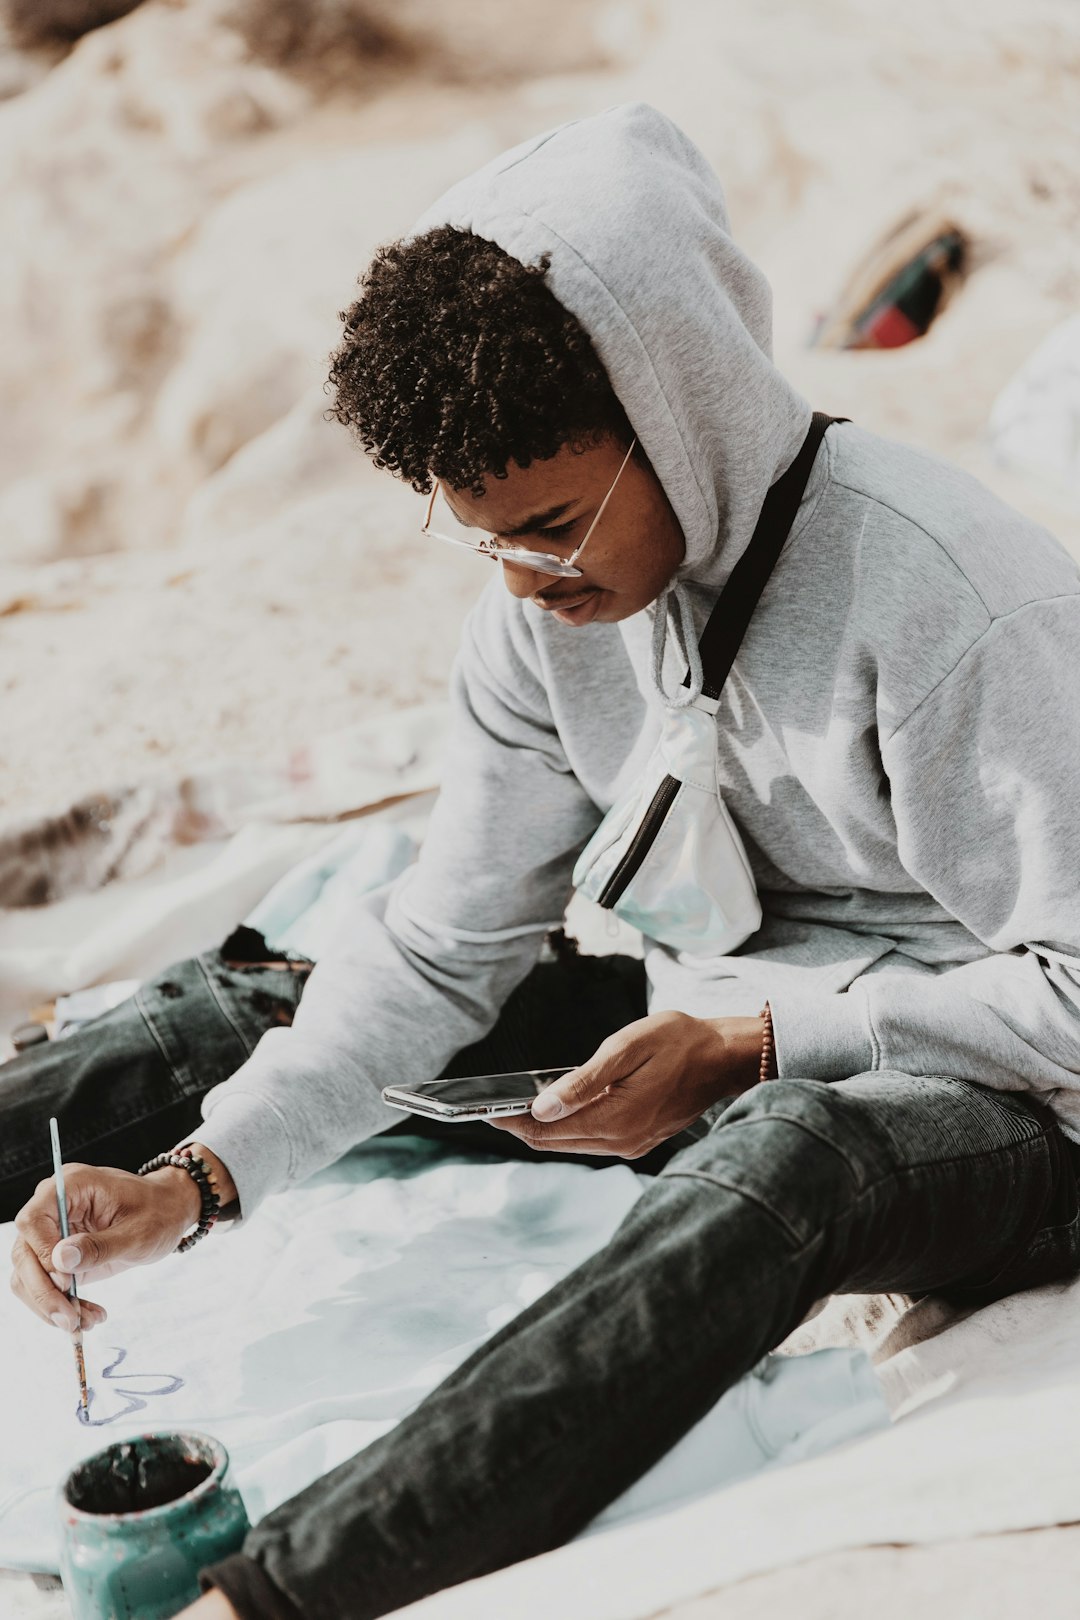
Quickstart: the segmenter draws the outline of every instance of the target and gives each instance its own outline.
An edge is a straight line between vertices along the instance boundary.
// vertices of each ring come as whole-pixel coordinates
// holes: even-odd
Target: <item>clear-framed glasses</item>
[[[499,539],[497,535],[484,536],[479,541],[469,538],[471,532],[465,525],[457,525],[457,534],[431,529],[432,516],[439,491],[438,483],[434,482],[421,531],[424,535],[464,548],[499,561],[504,561],[542,573],[565,578],[581,577],[582,570],[575,566],[602,517],[622,474],[637,444],[634,438],[615,477],[585,535],[568,558],[561,558],[553,554],[529,549]]]

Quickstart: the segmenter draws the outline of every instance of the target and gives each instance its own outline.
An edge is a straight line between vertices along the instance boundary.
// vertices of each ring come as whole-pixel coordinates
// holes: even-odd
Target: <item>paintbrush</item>
[[[83,1422],[88,1421],[88,1394],[81,1322],[81,1308],[78,1298],[75,1277],[73,1272],[67,1296],[76,1307],[78,1314],[78,1324],[72,1337],[77,1373],[80,1389],[80,1405],[79,1416]],[[58,1127],[56,1117],[50,1119],[50,1131],[59,1222],[62,1238],[66,1240],[69,1236],[66,1194]]]

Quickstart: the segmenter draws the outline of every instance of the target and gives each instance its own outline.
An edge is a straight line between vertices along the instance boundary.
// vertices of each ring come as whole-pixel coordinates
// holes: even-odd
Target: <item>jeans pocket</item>
[[[214,1084],[227,1079],[248,1059],[266,1029],[290,1024],[303,988],[304,975],[255,965],[228,966],[218,950],[178,963],[142,986],[134,998],[151,1036],[167,1066],[177,1096],[200,1096]]]

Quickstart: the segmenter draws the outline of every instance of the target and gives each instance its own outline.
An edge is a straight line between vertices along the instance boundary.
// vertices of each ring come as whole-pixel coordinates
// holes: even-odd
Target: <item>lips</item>
[[[573,625],[578,625],[590,622],[599,608],[601,592],[598,588],[592,588],[586,592],[557,598],[538,599],[537,605],[552,613],[555,618],[561,622]]]

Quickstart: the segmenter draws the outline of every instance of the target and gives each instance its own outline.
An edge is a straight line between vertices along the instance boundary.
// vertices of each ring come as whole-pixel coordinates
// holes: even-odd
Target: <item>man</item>
[[[238,1554],[205,1574],[211,1590],[191,1614],[364,1619],[566,1540],[651,1465],[824,1294],[847,1290],[935,1291],[975,1304],[1080,1268],[1079,847],[1071,803],[1079,725],[1080,577],[1058,543],[955,470],[847,424],[830,427],[716,712],[719,782],[745,844],[765,916],[756,934],[727,956],[680,951],[648,939],[640,978],[622,973],[596,1053],[503,1132],[535,1150],[633,1157],[665,1144],[669,1160],[608,1246],[491,1339],[392,1432],[261,1521]],[[270,1030],[245,1065],[206,1095],[199,1147],[242,1213],[390,1122],[377,1095],[381,1081],[430,1079],[476,1045],[531,985],[540,939],[562,919],[575,859],[605,811],[640,775],[719,591],[747,546],[766,495],[798,456],[812,412],[771,363],[768,286],[730,238],[720,188],[701,156],[665,117],[636,105],[568,126],[507,154],[451,193],[369,269],[333,366],[337,413],[381,465],[437,496],[429,527],[492,535],[498,571],[468,622],[455,674],[452,760],[419,863],[359,918],[351,951],[313,971],[291,1027]],[[170,1248],[198,1217],[198,1192],[183,1169],[170,1166],[140,1180],[113,1169],[69,1172],[78,1260],[56,1242],[47,1182],[20,1217],[17,1288],[45,1316],[65,1309],[48,1273],[93,1275]],[[571,957],[546,1008],[532,995],[533,1026],[580,1012],[606,970]]]

